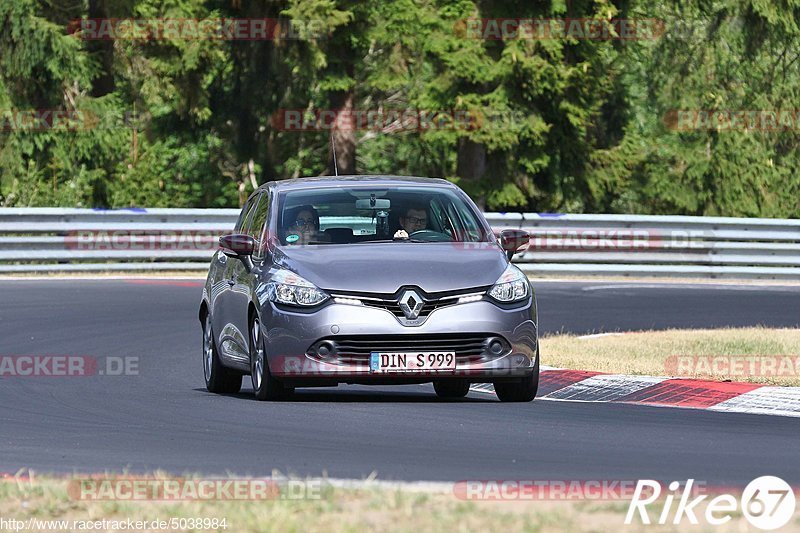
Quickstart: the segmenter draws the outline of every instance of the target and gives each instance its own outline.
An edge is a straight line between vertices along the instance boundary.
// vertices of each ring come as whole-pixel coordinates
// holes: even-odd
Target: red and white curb
[[[800,387],[781,387],[739,382],[706,381],[694,379],[607,374],[596,372],[559,369],[543,367],[541,371],[537,399],[560,401],[587,402],[604,402],[703,409],[718,411],[800,417]],[[471,387],[472,392],[495,393],[492,384],[476,384]]]

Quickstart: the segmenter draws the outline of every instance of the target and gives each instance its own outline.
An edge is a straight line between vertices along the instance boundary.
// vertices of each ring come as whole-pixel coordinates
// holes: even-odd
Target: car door
[[[221,249],[217,249],[211,261],[210,291],[208,295],[212,326],[214,332],[220,335],[227,323],[227,322],[222,306],[223,297],[225,292],[229,289],[230,269],[231,258],[224,254]],[[248,217],[251,213],[254,206],[253,202],[248,200],[242,208],[236,223],[232,231],[234,233],[239,233],[246,222]],[[218,341],[218,345],[221,345],[221,337]]]
[[[243,266],[241,260],[229,257],[219,250],[214,259],[217,263],[217,267],[222,274],[218,284],[219,288],[217,296],[213,299],[212,326],[218,337],[218,345],[221,356],[226,363],[241,366],[247,363],[247,348],[246,330],[241,330],[236,324],[236,316],[237,308],[236,304],[237,276],[238,268]],[[234,229],[234,233],[248,233],[259,195],[253,195],[244,206]]]
[[[249,358],[249,318],[248,313],[249,305],[252,300],[252,292],[254,288],[254,271],[248,269],[243,261],[234,259],[231,271],[231,296],[230,311],[232,326],[238,331],[242,333],[246,342],[239,347]],[[257,242],[252,258],[253,265],[257,267],[261,264],[264,252],[262,242],[265,224],[269,214],[270,202],[270,195],[267,190],[260,194],[247,230],[243,232],[251,236]]]

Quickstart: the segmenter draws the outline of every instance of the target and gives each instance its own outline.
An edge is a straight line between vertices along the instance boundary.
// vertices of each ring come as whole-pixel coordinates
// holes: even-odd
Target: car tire
[[[213,332],[211,324],[210,316],[207,312],[203,324],[203,362],[205,383],[208,391],[215,393],[236,393],[240,391],[242,384],[242,373],[226,367],[221,363],[214,338]]]
[[[272,376],[269,370],[265,340],[261,330],[260,319],[257,317],[252,320],[250,331],[250,359],[251,377],[255,398],[260,401],[284,399],[289,396],[294,392],[294,388],[286,387],[279,381]]]
[[[434,381],[434,388],[438,397],[443,398],[461,398],[467,395],[469,391],[470,383],[465,380],[448,380],[444,381]]]
[[[532,374],[520,380],[514,381],[498,382],[494,383],[494,389],[499,400],[503,402],[528,402],[533,401],[538,391],[539,379],[539,357],[537,348],[537,359]]]

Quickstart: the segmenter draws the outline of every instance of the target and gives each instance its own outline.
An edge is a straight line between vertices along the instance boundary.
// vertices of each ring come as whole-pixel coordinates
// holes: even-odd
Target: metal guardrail
[[[534,274],[593,275],[727,278],[800,279],[800,220],[678,216],[549,214],[502,214],[490,213],[485,215],[494,228],[512,227],[525,229],[531,234],[531,245],[525,253],[515,259],[526,272]]]
[[[528,230],[532,241],[527,250],[515,256],[515,262],[531,275],[610,275],[727,278],[800,279],[800,220],[674,216],[487,213],[486,218],[496,230],[513,227]],[[54,208],[1,208],[0,213],[0,273],[50,271],[204,271],[217,246],[217,236],[232,229],[239,213],[238,209],[131,209],[105,210]]]

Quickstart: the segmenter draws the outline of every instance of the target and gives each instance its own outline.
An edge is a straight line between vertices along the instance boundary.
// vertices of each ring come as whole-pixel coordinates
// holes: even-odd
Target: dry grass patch
[[[35,481],[18,484],[12,480],[0,480],[0,516],[5,520],[68,520],[67,530],[78,530],[73,521],[146,521],[180,519],[225,519],[226,528],[219,527],[215,531],[239,532],[306,531],[356,532],[365,531],[398,531],[411,533],[449,531],[567,531],[571,532],[608,531],[682,531],[680,526],[645,526],[636,521],[630,526],[623,525],[628,506],[628,501],[544,501],[478,502],[460,500],[450,492],[378,488],[326,488],[319,499],[297,500],[174,502],[99,502],[79,501],[69,498],[66,479],[36,477]],[[746,529],[746,521],[738,514],[721,530],[742,531]],[[656,521],[661,509],[655,503],[650,517]],[[712,531],[711,527],[699,526],[696,531]],[[213,530],[195,527],[196,532]],[[168,528],[161,531],[190,530]],[[40,521],[39,529],[46,527]]]
[[[546,365],[564,368],[636,375],[675,376],[739,381],[796,386],[800,386],[800,329],[775,329],[757,327],[705,330],[675,330],[636,332],[584,338],[572,335],[558,335],[543,337],[541,341],[542,362]]]

